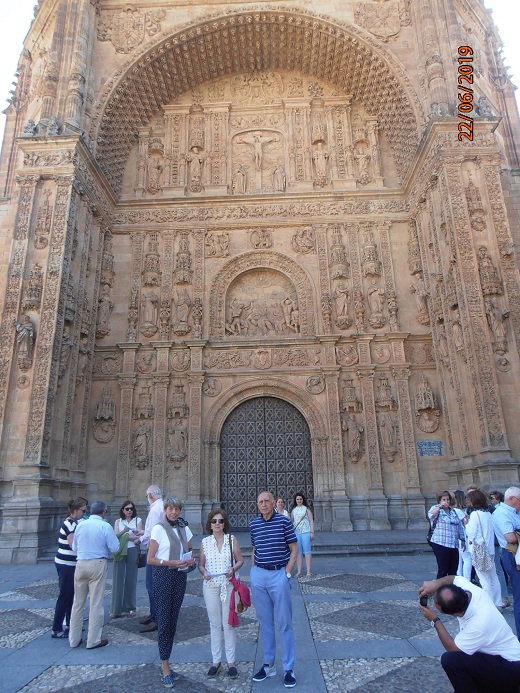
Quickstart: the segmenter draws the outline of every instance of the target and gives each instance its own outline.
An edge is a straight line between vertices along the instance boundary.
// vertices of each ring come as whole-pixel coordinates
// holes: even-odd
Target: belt
[[[272,571],[276,571],[285,568],[287,564],[285,562],[284,564],[270,565],[259,564],[255,564],[256,566],[265,570]]]

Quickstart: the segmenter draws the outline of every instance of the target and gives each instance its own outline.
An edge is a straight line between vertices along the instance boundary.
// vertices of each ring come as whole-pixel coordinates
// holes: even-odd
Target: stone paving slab
[[[313,558],[313,577],[292,581],[292,592],[296,646],[295,672],[298,690],[315,693],[363,692],[368,693],[410,693],[449,690],[449,683],[439,663],[442,646],[417,607],[417,587],[424,580],[434,577],[436,566],[433,555],[427,555]],[[147,613],[148,601],[144,583],[144,571],[139,571],[136,617],[109,620],[110,581],[106,589],[104,637],[110,640],[108,647],[88,652],[85,647],[70,649],[67,640],[52,640],[50,635],[57,585],[56,572],[52,562],[35,566],[3,566],[0,584],[0,659],[2,667],[1,693],[29,692],[78,693],[131,691],[137,693],[163,690],[155,633],[139,633],[138,617]],[[175,684],[175,691],[187,693],[277,693],[284,690],[281,654],[277,652],[277,675],[265,683],[252,683],[251,676],[264,662],[254,606],[241,616],[241,623],[237,631],[237,658],[240,675],[236,681],[229,680],[224,670],[212,681],[206,675],[211,662],[208,620],[202,596],[202,580],[195,572],[189,578],[171,660],[183,677]],[[458,631],[456,620],[443,615],[443,621],[452,635]],[[513,613],[510,607],[504,614],[509,623],[513,623]],[[248,570],[243,569],[242,579],[248,582]]]

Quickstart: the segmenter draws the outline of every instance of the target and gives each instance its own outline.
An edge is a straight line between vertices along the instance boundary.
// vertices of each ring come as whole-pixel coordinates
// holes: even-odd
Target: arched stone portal
[[[222,429],[220,440],[220,500],[229,515],[232,527],[247,528],[249,521],[257,515],[256,499],[260,491],[267,489],[286,499],[286,505],[296,492],[301,491],[311,500],[314,495],[310,430],[305,418],[294,406],[282,399],[271,397],[258,397],[246,401],[235,408],[227,418]]]

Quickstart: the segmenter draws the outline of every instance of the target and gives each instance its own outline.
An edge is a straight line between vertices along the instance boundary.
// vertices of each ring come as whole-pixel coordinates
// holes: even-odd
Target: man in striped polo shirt
[[[275,512],[275,500],[272,493],[265,491],[258,496],[257,503],[261,515],[250,522],[250,529],[252,548],[252,566],[250,574],[253,601],[261,628],[264,651],[264,665],[253,677],[253,681],[262,681],[276,674],[275,661],[276,644],[275,640],[274,617],[275,609],[277,618],[281,640],[285,687],[294,687],[296,682],[293,672],[295,653],[290,586],[291,574],[298,555],[297,542],[293,526],[288,518]]]

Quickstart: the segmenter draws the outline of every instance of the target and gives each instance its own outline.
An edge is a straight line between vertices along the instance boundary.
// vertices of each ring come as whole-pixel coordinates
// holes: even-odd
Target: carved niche
[[[23,304],[23,310],[37,310],[40,308],[43,288],[43,271],[40,263],[36,263],[31,270],[27,286],[24,293]]]
[[[249,337],[299,334],[300,328],[298,298],[294,287],[284,275],[276,271],[265,269],[256,269],[245,273],[236,278],[229,287],[226,298],[226,333],[238,337]]]
[[[19,369],[24,372],[28,371],[32,367],[33,359],[34,346],[36,338],[36,332],[34,323],[28,315],[22,315],[20,321],[12,320],[17,332],[17,342],[18,350],[17,361]]]
[[[235,194],[251,192],[272,191],[280,192],[285,190],[285,172],[283,163],[285,156],[284,138],[281,132],[267,129],[256,129],[254,130],[245,130],[236,134],[232,141],[232,157],[234,174],[233,179],[233,190]]]
[[[437,407],[435,397],[428,381],[424,373],[421,373],[421,377],[414,396],[415,412],[416,423],[419,429],[427,433],[431,433],[437,430],[439,423],[440,411]]]
[[[306,274],[302,268],[290,258],[279,253],[267,250],[254,250],[242,254],[232,260],[217,274],[210,291],[210,336],[220,338],[229,335],[246,336],[254,334],[295,335],[309,336],[314,334],[314,308],[313,291]],[[261,278],[266,280],[266,284],[262,286]]]
[[[99,400],[96,406],[93,423],[93,435],[96,441],[100,443],[108,443],[113,439],[115,432],[116,425],[115,421],[116,413],[116,405],[114,400],[112,391],[110,387],[105,387]]]

